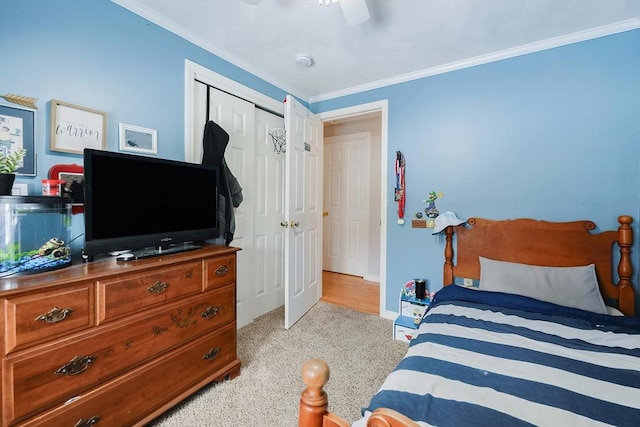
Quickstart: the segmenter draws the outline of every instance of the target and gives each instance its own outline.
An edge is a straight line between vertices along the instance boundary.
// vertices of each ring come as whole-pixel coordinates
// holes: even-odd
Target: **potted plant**
[[[0,195],[10,195],[14,180],[15,180],[15,172],[20,166],[24,157],[25,157],[27,150],[22,148],[11,151],[9,154],[0,154]]]

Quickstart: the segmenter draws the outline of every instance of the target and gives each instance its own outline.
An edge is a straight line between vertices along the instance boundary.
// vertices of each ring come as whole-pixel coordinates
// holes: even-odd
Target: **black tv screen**
[[[184,162],[90,149],[85,149],[84,154],[85,196],[84,204],[85,228],[85,254],[92,255],[124,250],[165,249],[188,242],[198,242],[219,237],[218,214],[218,193],[219,171],[215,168]]]

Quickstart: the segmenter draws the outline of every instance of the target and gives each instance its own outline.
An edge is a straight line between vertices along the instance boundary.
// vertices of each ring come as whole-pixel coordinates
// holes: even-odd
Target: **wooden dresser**
[[[110,426],[143,425],[208,383],[235,377],[241,372],[237,355],[236,313],[236,247],[209,246],[199,250],[123,263],[110,258],[72,266],[60,270],[12,279],[0,279],[0,344],[2,361],[1,426]]]

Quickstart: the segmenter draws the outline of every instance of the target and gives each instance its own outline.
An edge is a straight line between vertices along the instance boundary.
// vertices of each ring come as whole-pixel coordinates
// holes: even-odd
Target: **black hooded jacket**
[[[229,135],[225,130],[213,121],[208,121],[205,126],[203,140],[203,152],[202,165],[217,167],[220,172],[220,184],[218,189],[219,199],[219,222],[221,234],[228,246],[233,239],[235,229],[235,218],[234,209],[240,205],[243,199],[242,193],[242,189],[237,180],[228,168],[224,156],[225,150],[229,141]]]

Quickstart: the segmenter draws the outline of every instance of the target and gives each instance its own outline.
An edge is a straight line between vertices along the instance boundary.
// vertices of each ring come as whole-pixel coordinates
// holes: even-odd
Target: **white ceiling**
[[[372,18],[359,25],[348,26],[339,4],[319,5],[317,0],[112,0],[118,4],[198,45],[216,55],[309,102],[313,102],[505,58],[628,30],[640,27],[640,0],[365,0]],[[310,69],[296,65],[295,56],[302,53],[312,56],[315,63]],[[339,0],[345,2],[363,0]]]

